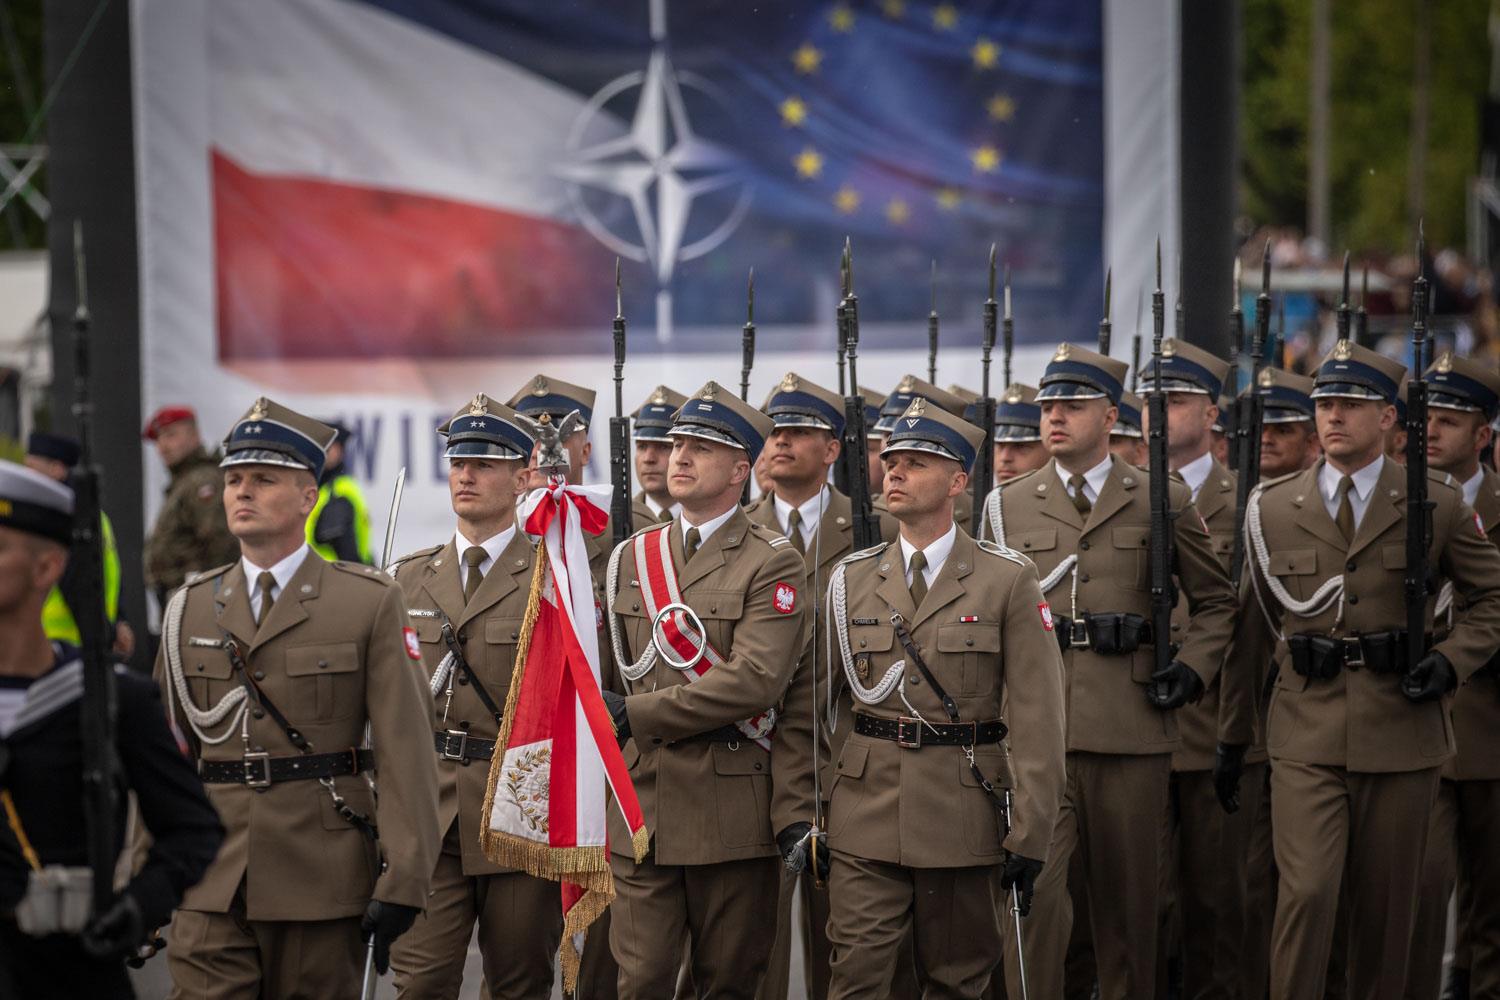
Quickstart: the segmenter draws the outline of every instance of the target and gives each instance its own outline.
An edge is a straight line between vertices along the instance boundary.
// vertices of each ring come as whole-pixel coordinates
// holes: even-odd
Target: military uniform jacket
[[[783,714],[768,753],[749,738],[731,743],[689,739],[756,716],[782,703],[805,645],[807,595],[801,558],[783,536],[751,522],[737,509],[684,565],[680,518],[667,528],[683,600],[702,620],[707,637],[726,660],[693,683],[659,658],[645,675],[629,685],[617,675],[609,683],[631,696],[627,703],[632,735],[623,752],[653,841],[656,863],[667,865],[706,864],[776,855],[774,833],[795,821],[812,819],[811,775],[794,773],[811,762],[806,750],[786,752],[788,724]],[[636,560],[628,540],[620,552],[618,591],[609,610],[618,617],[624,656],[633,663],[647,647],[651,623],[643,603]],[[631,855],[631,838],[615,808],[609,814],[611,847],[616,854]],[[796,590],[792,608],[777,606],[778,584]],[[799,802],[789,793],[804,788],[809,794]],[[807,722],[795,722],[790,732],[806,731]],[[788,712],[805,710],[789,703]]]
[[[1073,504],[1054,461],[996,487],[1003,516],[1003,538],[997,540],[1033,560],[1055,613],[1075,618],[1082,614],[1132,613],[1150,620],[1150,473],[1114,458],[1107,478],[1086,522]],[[1069,750],[1117,754],[1170,753],[1181,745],[1175,711],[1156,709],[1146,698],[1145,687],[1155,666],[1153,648],[1143,644],[1134,653],[1103,655],[1090,648],[1065,650]],[[1168,495],[1174,516],[1174,573],[1190,616],[1175,657],[1196,672],[1207,690],[1219,672],[1236,607],[1226,570],[1183,482],[1173,479]],[[1078,559],[1072,572],[1059,573],[1061,565],[1075,553]]]
[[[330,796],[317,780],[285,780],[260,792],[242,784],[208,784],[209,797],[228,830],[225,842],[207,876],[183,899],[183,909],[226,913],[242,881],[249,920],[320,920],[362,915],[370,898],[423,907],[443,834],[437,824],[437,780],[430,726],[432,702],[419,654],[407,641],[410,622],[400,588],[382,572],[356,563],[329,563],[311,551],[278,597],[259,631],[254,624],[242,563],[212,571],[189,583],[177,645],[192,701],[203,710],[242,685],[220,643],[227,634],[237,640],[248,670],[268,699],[302,732],[317,754],[361,746],[369,722],[380,791],[378,809],[364,774],[332,779],[350,807],[376,821],[387,870],[382,874],[374,843],[335,811]],[[251,750],[295,757],[298,752],[269,713],[257,719],[253,708],[246,715]],[[245,748],[238,731],[220,743],[199,743],[180,706],[173,700],[177,724],[204,761],[240,761]],[[165,634],[155,671],[167,698],[168,677]]]
[[[1249,548],[1233,644],[1221,698],[1220,741],[1245,745],[1254,741],[1263,676],[1254,665],[1277,660],[1268,713],[1266,744],[1271,758],[1371,772],[1406,771],[1438,766],[1453,754],[1454,738],[1448,699],[1414,705],[1400,692],[1400,675],[1345,668],[1331,680],[1311,681],[1293,671],[1282,634],[1313,633],[1337,637],[1404,629],[1406,620],[1404,593],[1406,472],[1402,466],[1386,459],[1352,543],[1346,543],[1325,506],[1317,485],[1321,461],[1310,469],[1265,483],[1252,498],[1251,515],[1258,503],[1269,568],[1294,600],[1308,600],[1329,578],[1343,574],[1344,600],[1315,615],[1305,617],[1285,610],[1268,589],[1253,547]],[[1461,685],[1500,648],[1500,554],[1476,525],[1475,515],[1444,475],[1429,479],[1428,499],[1434,503],[1429,561],[1436,579],[1450,579],[1467,610],[1451,632],[1433,647],[1453,664]]]
[[[1177,710],[1177,720],[1182,743],[1173,756],[1173,769],[1180,771],[1205,771],[1213,768],[1217,741],[1220,680],[1207,684],[1202,699]],[[1237,486],[1235,474],[1215,460],[1193,503],[1208,530],[1213,551],[1220,560],[1225,572],[1229,572],[1233,545]],[[1172,620],[1173,640],[1180,641],[1191,621],[1186,599],[1180,595]]]
[[[1453,780],[1500,780],[1500,667],[1493,666],[1474,674],[1456,690],[1452,707],[1452,717],[1457,753],[1444,766],[1443,777]],[[1500,547],[1500,475],[1486,469],[1475,500],[1474,509],[1485,527],[1489,541]],[[1500,659],[1492,658],[1491,664],[1500,663]]]
[[[223,478],[217,459],[200,448],[172,468],[163,504],[145,544],[144,563],[148,585],[164,594],[180,586],[189,571],[221,565],[239,557],[239,545],[228,529],[222,500]]]
[[[1010,733],[1005,743],[976,746],[975,763],[997,787],[1014,788],[1014,827],[1007,836],[1001,811],[980,785],[959,746],[929,746],[911,751],[892,742],[845,731],[832,785],[829,827],[830,849],[870,860],[913,867],[966,867],[999,863],[1004,849],[1045,861],[1064,786],[1063,666],[1033,565],[1024,559],[991,543],[977,543],[960,528],[949,556],[933,580],[921,608],[913,608],[899,544],[882,545],[851,556],[844,564],[848,645],[860,684],[873,688],[893,664],[906,657],[891,622],[892,610],[901,613],[929,670],[956,703],[962,722],[982,722],[1000,718],[1004,701]],[[905,664],[905,698],[928,722],[948,722],[942,703],[912,663]],[[841,696],[841,725],[856,712],[892,719],[911,715],[897,686],[875,706],[856,700],[846,685]]]
[[[632,499],[632,532],[637,531],[658,523],[667,523],[655,516],[645,501],[644,491],[638,491]],[[663,511],[667,515],[666,520],[671,520],[669,511]]]
[[[494,703],[503,709],[506,703],[534,565],[535,547],[519,528],[483,577],[472,601],[466,607],[459,569],[461,557],[452,538],[443,546],[421,550],[400,560],[394,575],[406,598],[429,678],[448,651],[441,632],[445,620],[450,622],[466,660]],[[490,768],[487,760],[460,762],[438,757],[438,829],[445,833],[456,819],[459,823],[463,871],[468,876],[508,871],[488,861],[479,845],[484,824],[483,805]],[[491,741],[498,739],[499,725],[460,668],[455,667],[446,685],[434,695],[433,731],[458,731]],[[434,754],[430,738],[426,750]],[[451,704],[446,693],[451,686]]]

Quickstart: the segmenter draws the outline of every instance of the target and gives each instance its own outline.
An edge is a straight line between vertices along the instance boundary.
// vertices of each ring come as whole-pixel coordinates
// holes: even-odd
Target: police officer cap
[[[1160,360],[1162,387],[1164,391],[1205,395],[1216,400],[1221,396],[1229,370],[1228,362],[1192,344],[1169,337],[1162,344],[1162,356]],[[1143,364],[1139,388],[1141,394],[1149,394],[1154,388],[1155,360]]]
[[[1390,404],[1395,402],[1405,370],[1403,365],[1376,352],[1347,340],[1339,340],[1332,351],[1317,369],[1312,398],[1345,398],[1381,401]]]
[[[842,435],[845,423],[842,397],[827,389],[806,380],[794,373],[788,372],[769,396],[761,410],[773,419],[774,427],[804,427],[827,430],[837,437]]]
[[[13,462],[0,460],[0,526],[39,536],[66,545],[71,544],[74,501],[74,494],[71,489],[45,475]]]
[[[775,427],[771,419],[713,381],[708,381],[677,411],[669,437],[683,436],[696,437],[743,450],[752,464],[757,460],[766,440]]]
[[[966,472],[972,467],[978,451],[986,436],[984,431],[958,416],[938,407],[924,398],[917,397],[896,420],[895,425],[881,453],[881,457],[903,451],[918,451],[935,455],[958,462]]]
[[[633,414],[633,436],[637,440],[669,442],[668,433],[672,425],[672,416],[688,398],[664,385],[658,385],[647,399]]]
[[[450,459],[468,457],[508,460],[528,460],[534,445],[534,439],[517,418],[515,410],[480,393],[436,430],[448,440],[444,456]]]
[[[1124,377],[1129,367],[1126,363],[1068,343],[1062,343],[1044,370],[1037,399],[1040,402],[1053,399],[1106,399],[1113,405],[1118,405],[1124,389]]]
[[[1428,383],[1428,404],[1432,407],[1482,413],[1487,420],[1494,419],[1500,406],[1500,375],[1488,367],[1470,359],[1456,356],[1449,350],[1438,356],[1425,373]]]
[[[1114,436],[1137,438],[1143,438],[1142,414],[1144,407],[1144,402],[1141,397],[1125,390],[1117,406],[1118,414],[1116,422],[1110,433]]]
[[[883,433],[877,428],[880,418],[880,412],[887,398],[888,394],[861,386],[859,390],[864,406],[866,433],[867,439],[879,439],[883,437]]]
[[[1031,386],[1013,382],[1003,392],[997,403],[996,416],[995,440],[1015,443],[1036,442],[1041,441],[1040,424],[1041,415],[1040,407],[1036,402],[1037,390]]]
[[[1263,401],[1263,423],[1270,424],[1292,423],[1312,420],[1314,416],[1314,405],[1312,401],[1314,379],[1275,368],[1263,368],[1257,380],[1256,393]]]
[[[259,397],[250,410],[236,422],[223,442],[224,457],[220,463],[221,468],[247,464],[269,465],[308,470],[316,477],[321,477],[328,447],[335,441],[336,431],[327,424],[296,412],[265,397]]]
[[[575,409],[579,412],[585,427],[592,423],[592,413],[596,396],[595,391],[540,374],[532,378],[506,402],[519,413],[535,418],[544,413],[548,414],[556,421],[560,421]]]
[[[875,427],[883,433],[890,433],[898,417],[902,416],[915,398],[923,398],[955,416],[962,417],[967,404],[963,398],[909,374],[903,377],[895,389],[882,404],[879,419]]]

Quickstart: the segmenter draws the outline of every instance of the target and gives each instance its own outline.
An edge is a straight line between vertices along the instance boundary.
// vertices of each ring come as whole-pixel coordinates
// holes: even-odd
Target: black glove
[[[788,871],[794,874],[800,874],[806,870],[811,846],[810,834],[814,828],[811,823],[803,821],[791,824],[778,833],[776,839],[779,852]],[[818,841],[816,855],[816,877],[819,882],[826,882],[831,868],[831,857],[826,846],[826,835],[820,832],[816,836]]]
[[[81,933],[81,941],[86,952],[95,959],[118,959],[134,953],[145,939],[145,928],[140,906],[131,894],[126,892],[119,895],[109,907],[91,919]]]
[[[1204,686],[1196,672],[1180,661],[1173,660],[1165,669],[1153,672],[1146,693],[1151,704],[1160,709],[1175,709],[1197,701],[1202,697]]]
[[[1229,814],[1233,814],[1239,810],[1239,785],[1243,774],[1244,762],[1247,747],[1242,744],[1232,744],[1218,743],[1212,772],[1216,795],[1224,811]]]
[[[612,719],[619,746],[622,747],[631,738],[631,729],[626,704],[626,697],[610,690],[605,689],[601,691],[604,703],[610,714]]]
[[[1001,885],[1004,890],[1015,890],[1020,916],[1029,914],[1037,880],[1043,868],[1043,862],[1007,852],[1001,874]]]
[[[1456,689],[1457,677],[1454,668],[1443,654],[1434,650],[1426,654],[1404,677],[1401,685],[1403,694],[1412,702],[1419,703],[1436,700]]]
[[[369,903],[361,924],[362,939],[369,940],[373,933],[374,947],[374,964],[378,974],[383,975],[388,971],[391,944],[411,927],[420,912],[418,908],[402,904],[373,900]]]

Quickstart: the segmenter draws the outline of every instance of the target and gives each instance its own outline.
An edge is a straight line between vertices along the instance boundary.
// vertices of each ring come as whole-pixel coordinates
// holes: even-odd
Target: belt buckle
[[[897,729],[896,742],[899,747],[905,749],[919,749],[922,744],[922,723],[920,719],[902,716],[897,719]],[[908,733],[913,734],[908,737]]]
[[[1088,630],[1088,623],[1086,618],[1080,617],[1072,620],[1069,629],[1069,644],[1070,648],[1082,649],[1087,650],[1091,645]]]
[[[1355,669],[1366,666],[1363,650],[1360,638],[1358,635],[1341,637],[1340,642],[1343,647],[1345,668]]]
[[[270,754],[266,752],[245,752],[242,757],[242,763],[244,782],[246,786],[255,789],[266,789],[272,784],[270,765]]]
[[[464,730],[447,730],[444,734],[444,743],[441,755],[443,759],[462,763],[467,757],[467,742],[470,734]],[[451,751],[454,737],[458,738],[457,751]]]

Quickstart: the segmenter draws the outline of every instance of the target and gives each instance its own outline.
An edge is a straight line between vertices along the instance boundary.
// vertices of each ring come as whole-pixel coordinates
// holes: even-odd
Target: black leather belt
[[[373,750],[350,748],[339,752],[276,756],[264,752],[248,753],[238,760],[216,761],[200,760],[197,766],[202,782],[217,784],[243,784],[253,788],[262,789],[286,781],[330,778],[357,774],[374,768]]]
[[[1122,655],[1132,653],[1141,647],[1154,644],[1154,629],[1151,622],[1142,616],[1130,613],[1095,613],[1081,615],[1076,618],[1059,615],[1055,616],[1055,632],[1061,650],[1075,649],[1090,650],[1105,655]]]
[[[854,719],[854,733],[893,742],[906,749],[916,749],[926,746],[968,746],[999,743],[1006,737],[1007,728],[1001,720],[964,723],[930,723],[911,717],[891,719],[856,712]]]
[[[464,763],[470,760],[491,760],[496,744],[495,740],[470,736],[466,730],[449,730],[445,732],[433,732],[436,753],[443,759]]]
[[[1337,676],[1342,669],[1354,671],[1364,669],[1379,675],[1403,672],[1408,668],[1406,643],[1408,634],[1404,629],[1336,637],[1331,637],[1318,633],[1299,633],[1288,636],[1286,640],[1294,672],[1311,680],[1327,680]],[[1430,648],[1431,642],[1428,636],[1424,648]]]

